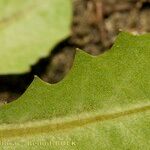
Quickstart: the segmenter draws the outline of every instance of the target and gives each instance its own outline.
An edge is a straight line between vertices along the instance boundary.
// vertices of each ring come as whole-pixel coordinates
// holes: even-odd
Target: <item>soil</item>
[[[131,32],[135,34],[142,34],[150,31],[150,18],[149,20],[150,12],[150,0],[88,0],[73,0],[73,12],[72,33],[69,37],[60,43],[56,46],[51,54],[46,58],[42,59],[36,64],[32,67],[32,71],[29,73],[21,75],[16,75],[0,76],[0,105],[3,105],[5,103],[10,102],[18,98],[27,88],[32,81],[35,74],[45,81],[53,84],[62,80],[70,69],[72,65],[75,54],[75,49],[79,48],[93,55],[98,55],[104,52],[110,48],[114,42],[116,37],[121,30]]]

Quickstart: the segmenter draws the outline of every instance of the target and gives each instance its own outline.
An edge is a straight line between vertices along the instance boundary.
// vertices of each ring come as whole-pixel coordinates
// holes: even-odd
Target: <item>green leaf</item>
[[[150,147],[150,125],[150,75],[150,34],[139,36],[133,36],[127,33],[121,33],[117,39],[115,44],[109,51],[98,57],[91,56],[83,52],[77,52],[74,64],[69,74],[61,82],[52,85],[44,82],[36,77],[28,89],[18,100],[6,105],[0,107],[0,149],[9,149],[13,144],[13,149],[18,150],[22,149],[39,150],[51,149],[52,150],[92,150],[128,150],[148,150]]]
[[[72,15],[71,0],[12,0],[0,0],[0,62],[1,60],[0,67],[0,74],[4,75],[7,74],[15,74],[24,73],[30,71],[30,67],[34,64],[41,58],[47,56],[50,52],[53,47],[59,42],[65,38],[70,34],[70,29],[71,19]]]

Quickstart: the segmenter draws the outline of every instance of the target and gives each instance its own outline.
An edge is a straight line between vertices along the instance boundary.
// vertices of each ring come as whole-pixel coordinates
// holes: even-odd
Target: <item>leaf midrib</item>
[[[137,107],[135,108],[122,111],[110,113],[108,114],[95,115],[90,117],[80,118],[69,121],[60,122],[58,123],[54,123],[50,122],[45,124],[46,125],[31,126],[30,127],[25,125],[26,124],[21,125],[20,123],[21,127],[17,128],[12,127],[14,126],[13,123],[11,128],[10,126],[8,130],[6,127],[5,129],[0,129],[0,139],[5,139],[9,138],[26,136],[38,134],[42,133],[55,132],[62,130],[73,129],[78,127],[82,127],[89,124],[98,122],[102,122],[104,121],[116,119],[120,117],[124,117],[132,115],[138,113],[148,111],[150,110],[150,105],[144,105],[146,106]],[[43,121],[38,121],[40,125],[40,123]]]

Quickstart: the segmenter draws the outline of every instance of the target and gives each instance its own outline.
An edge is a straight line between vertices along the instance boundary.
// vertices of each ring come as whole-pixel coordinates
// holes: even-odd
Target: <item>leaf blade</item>
[[[17,141],[18,144],[23,140],[23,145],[27,148],[28,146],[32,149],[36,149],[37,145],[28,145],[29,142],[33,143],[48,142],[53,142],[53,144],[49,144],[43,147],[43,145],[38,145],[42,149],[63,149],[91,149],[100,149],[104,150],[111,149],[147,149],[149,148],[150,129],[149,125],[150,121],[150,96],[149,89],[150,84],[149,69],[150,65],[149,61],[150,53],[149,35],[139,36],[133,36],[127,33],[121,33],[112,49],[101,56],[95,57],[88,55],[83,52],[79,52],[76,57],[74,64],[69,74],[65,79],[58,83],[53,85],[44,82],[37,78],[33,82],[29,88],[20,99],[0,108],[0,122],[2,128],[2,124],[12,124],[12,127],[20,125],[22,125],[19,134],[23,133],[21,137],[8,138],[7,141]],[[63,145],[59,143],[62,141],[71,141],[76,143],[75,145],[69,144]],[[58,126],[59,121],[61,123],[60,128],[68,126],[63,130],[59,130]],[[32,130],[27,131],[26,127],[32,125],[33,125]],[[5,137],[6,132],[0,131],[1,137]],[[3,126],[3,129],[8,129],[8,126]],[[121,113],[122,116],[114,118]],[[16,148],[20,148],[21,146],[16,145]],[[37,120],[39,124],[33,123]],[[44,128],[45,123],[49,125]],[[106,121],[105,118],[111,118]],[[37,131],[43,131],[38,134]],[[73,121],[73,125],[69,122]],[[31,132],[31,136],[27,134]],[[25,125],[26,122],[30,124]],[[138,111],[144,109],[144,111]],[[99,118],[103,120],[102,122]]]
[[[70,34],[71,14],[71,0],[64,1],[58,0],[45,0],[44,3],[40,0],[32,1],[26,0],[28,1],[22,1],[24,0],[19,1],[17,0],[13,1],[9,0],[10,1],[0,1],[0,5],[3,9],[1,11],[2,16],[0,16],[1,19],[0,24],[0,47],[1,45],[0,54],[0,58],[1,62],[0,69],[0,74],[4,75],[7,74],[14,74],[18,73],[19,74],[24,73],[30,71],[31,65],[35,64],[39,59],[47,56],[57,43],[64,39]],[[57,17],[57,22],[56,20]]]

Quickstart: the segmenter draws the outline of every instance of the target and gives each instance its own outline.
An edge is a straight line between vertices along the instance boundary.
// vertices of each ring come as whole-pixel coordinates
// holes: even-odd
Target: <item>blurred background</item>
[[[45,81],[53,84],[58,82],[63,79],[70,69],[73,63],[75,55],[75,49],[79,48],[93,55],[99,55],[107,50],[109,50],[113,44],[117,36],[120,31],[125,31],[130,32],[134,34],[141,34],[150,32],[150,0],[72,0],[73,10],[73,17],[71,29],[71,35],[66,39],[58,44],[53,50],[51,54],[46,58],[39,60],[39,62],[33,66],[31,72],[26,74],[20,75],[10,75],[0,76],[0,105],[5,103],[10,102],[18,98],[27,88],[32,81],[35,74]]]

